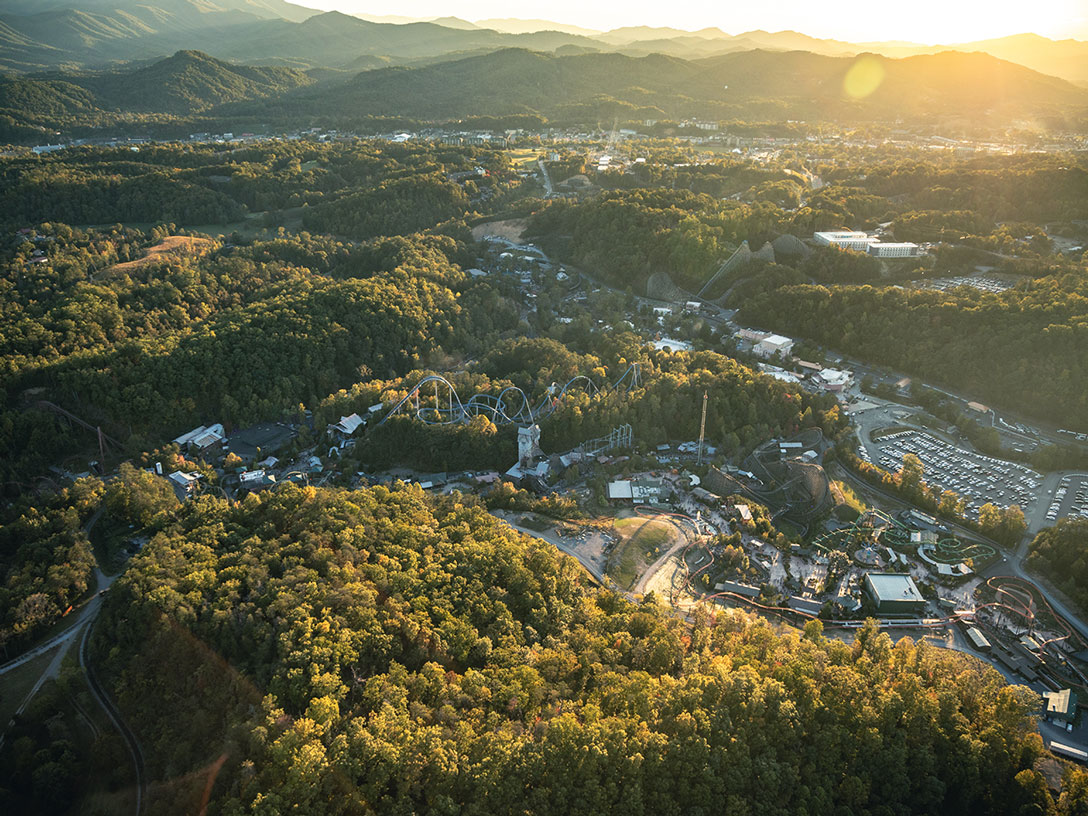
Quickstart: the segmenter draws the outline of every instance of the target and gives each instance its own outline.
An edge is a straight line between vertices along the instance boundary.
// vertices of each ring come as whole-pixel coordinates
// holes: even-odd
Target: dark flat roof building
[[[915,614],[924,611],[927,604],[910,575],[891,573],[866,573],[864,583],[865,589],[876,605],[878,612],[890,614]]]

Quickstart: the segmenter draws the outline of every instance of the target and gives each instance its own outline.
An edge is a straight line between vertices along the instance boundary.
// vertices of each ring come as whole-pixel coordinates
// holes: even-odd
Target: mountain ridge
[[[266,63],[270,60],[300,68],[341,68],[363,64],[408,64],[509,47],[521,47],[542,51],[614,51],[635,56],[656,53],[690,59],[753,49],[806,50],[829,56],[850,56],[870,52],[898,58],[950,50],[979,51],[1075,82],[1088,83],[1088,42],[1073,39],[1053,40],[1033,34],[934,46],[897,41],[857,43],[813,37],[802,32],[752,30],[733,35],[714,27],[691,31],[668,27],[628,26],[604,32],[542,20],[495,18],[472,22],[452,17],[429,19],[325,12],[275,0],[7,0],[0,15],[0,70],[23,73],[59,68],[100,68],[135,60],[162,58],[179,50],[197,47],[214,56],[234,62]],[[325,18],[322,25],[306,25],[316,18]]]

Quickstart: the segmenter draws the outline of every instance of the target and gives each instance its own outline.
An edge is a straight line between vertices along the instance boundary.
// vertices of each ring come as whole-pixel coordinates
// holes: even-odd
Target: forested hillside
[[[414,487],[348,492],[289,489],[233,505],[208,497],[188,506],[165,524],[112,592],[94,647],[117,690],[119,702],[149,752],[152,815],[197,805],[207,784],[215,812],[400,813],[404,812],[541,813],[1007,813],[1058,812],[1032,764],[1041,747],[1026,729],[1035,698],[969,658],[863,629],[853,647],[822,637],[818,623],[786,637],[742,615],[697,616],[691,626],[648,603],[636,607],[612,594],[587,588],[579,566],[546,543],[525,539],[460,496],[432,500]],[[1084,807],[1075,791],[1062,800],[1061,813]]]
[[[593,270],[612,286],[625,287],[643,295],[647,278],[658,270],[670,273],[678,285],[696,291],[739,243],[751,233],[763,232],[778,225],[782,218],[781,210],[770,204],[746,205],[684,190],[642,190],[609,192],[580,205],[554,204],[535,216],[530,226],[530,232],[546,239],[570,238],[566,249],[572,261]]]
[[[908,291],[893,288],[800,286],[782,288],[755,297],[741,305],[741,319],[750,323],[790,331],[824,344],[918,375],[932,381],[1062,425],[1088,426],[1087,360],[1082,352],[1088,340],[1086,298],[1088,280],[1081,273],[1073,285],[1056,278],[1035,281],[997,295],[963,287],[954,292]]]
[[[103,424],[110,433],[142,440],[176,432],[199,418],[232,424],[279,417],[356,381],[362,368],[378,377],[400,376],[443,348],[463,353],[477,350],[494,334],[517,326],[517,313],[500,284],[465,276],[467,230],[453,223],[441,233],[352,244],[311,235],[229,245],[203,240],[203,252],[144,255],[172,230],[164,226],[147,234],[133,228],[79,229],[48,222],[16,238],[0,256],[2,383],[7,395],[0,431],[0,471],[6,480],[39,470],[78,439],[79,430],[59,428],[53,418],[27,408],[43,397]],[[225,221],[242,215],[247,207],[283,207],[314,202],[311,220],[362,237],[412,232],[465,216],[478,182],[455,185],[445,173],[481,162],[494,168],[494,175],[478,183],[499,191],[512,184],[498,154],[451,148],[275,146],[227,152],[159,148],[109,164],[120,153],[91,151],[67,159],[6,163],[2,211],[16,225],[37,223],[49,213],[73,220],[110,221],[142,214]],[[366,219],[345,217],[359,201],[382,202]],[[342,211],[322,204],[342,198]]]
[[[1083,371],[1088,275],[1082,250],[1059,254],[1050,235],[1083,235],[1080,224],[1088,215],[1088,168],[1073,156],[981,157],[968,161],[876,156],[815,166],[825,184],[819,191],[806,190],[786,162],[755,175],[720,159],[689,167],[689,160],[597,176],[605,191],[578,202],[550,202],[531,217],[528,230],[543,245],[611,285],[644,296],[650,276],[663,274],[685,291],[698,293],[744,239],[753,251],[782,232],[806,239],[816,230],[849,227],[873,230],[887,224],[886,239],[939,243],[930,255],[888,265],[862,254],[811,248],[777,253],[774,260],[741,264],[716,280],[703,294],[737,310],[742,324],[783,332],[977,396],[982,400],[1065,426],[1088,427],[1088,392]],[[969,287],[940,292],[923,288],[931,277],[977,273],[978,267],[1007,274],[1010,289],[995,293]]]
[[[57,130],[84,135],[104,126],[123,127],[132,134],[186,135],[194,130],[296,129],[319,123],[347,130],[385,131],[391,121],[459,122],[471,117],[525,117],[559,126],[594,126],[606,120],[643,126],[646,121],[692,119],[857,124],[894,122],[905,116],[925,125],[986,133],[1011,127],[1030,117],[1049,130],[1078,130],[1088,119],[1088,89],[982,54],[945,53],[898,59],[862,57],[878,79],[868,93],[851,95],[845,88],[858,59],[803,52],[745,51],[695,61],[657,54],[634,57],[613,53],[550,54],[557,42],[525,43],[525,48],[500,47],[519,38],[570,39],[570,34],[501,35],[491,31],[463,32],[423,23],[406,26],[381,26],[331,12],[298,24],[272,23],[281,36],[253,51],[254,59],[269,58],[297,43],[291,37],[308,32],[317,51],[356,27],[387,29],[398,37],[431,29],[442,36],[479,37],[489,42],[436,64],[384,67],[376,55],[360,57],[360,73],[327,72],[322,83],[294,67],[245,67],[227,63],[188,49],[153,64],[98,73],[71,72],[0,78],[0,139],[22,141]],[[234,43],[233,57],[246,43]]]
[[[1081,610],[1088,610],[1088,563],[1084,557],[1088,549],[1088,518],[1062,518],[1054,527],[1041,530],[1030,544],[1028,563],[1043,574],[1078,604]]]

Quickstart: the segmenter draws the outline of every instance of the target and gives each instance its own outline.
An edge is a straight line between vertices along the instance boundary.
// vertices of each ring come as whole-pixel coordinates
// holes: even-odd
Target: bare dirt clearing
[[[526,219],[510,219],[502,221],[495,221],[477,225],[472,229],[473,239],[480,240],[486,235],[494,235],[516,243],[520,243],[527,223]]]
[[[142,258],[117,264],[109,268],[106,272],[125,272],[160,261],[165,260],[166,256],[203,255],[211,249],[214,243],[211,239],[192,236],[168,236],[157,244],[149,248],[146,255]]]

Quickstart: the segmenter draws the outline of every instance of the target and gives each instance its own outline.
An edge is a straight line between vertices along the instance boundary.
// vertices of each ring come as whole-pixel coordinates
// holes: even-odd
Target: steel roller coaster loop
[[[397,413],[407,415],[427,424],[442,425],[465,423],[477,416],[486,416],[497,425],[511,424],[532,425],[550,416],[558,407],[569,392],[580,388],[592,398],[604,393],[627,392],[641,384],[640,363],[633,363],[616,382],[602,389],[586,375],[575,376],[561,387],[554,383],[534,407],[528,395],[519,386],[508,386],[497,394],[478,393],[463,402],[453,384],[442,375],[429,375],[420,380],[384,417],[377,425],[381,426]]]
[[[1041,641],[1040,646],[1067,640],[1078,641],[1082,647],[1086,642],[1068,624],[1062,616],[1050,605],[1045,596],[1034,584],[1027,580],[1011,576],[993,576],[985,582],[995,593],[995,600],[988,604],[980,605],[977,609],[990,608],[998,608],[1009,612],[1023,619],[1031,630],[1034,630],[1040,608],[1045,609],[1063,635]]]

